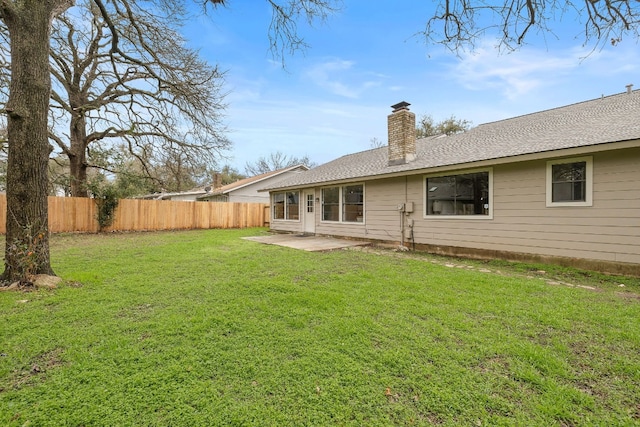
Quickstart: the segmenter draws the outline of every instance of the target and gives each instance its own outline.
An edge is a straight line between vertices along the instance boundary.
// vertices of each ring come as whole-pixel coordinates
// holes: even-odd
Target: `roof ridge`
[[[386,146],[366,150],[344,155],[301,174],[267,188],[272,190],[329,183],[345,182],[429,170],[436,168],[450,168],[476,164],[480,162],[534,155],[554,156],[554,152],[571,149],[583,149],[611,143],[610,148],[601,148],[597,150],[617,148],[617,143],[632,141],[623,147],[640,147],[640,124],[631,118],[640,115],[640,89],[601,97],[479,125],[465,132],[445,137],[440,136],[421,138],[416,141],[417,157],[412,161],[404,164],[389,166]]]
[[[640,93],[640,89],[636,89],[631,91],[630,93],[626,91],[605,96],[604,94],[597,98],[575,102],[570,104],[548,108],[543,110],[536,111],[502,119],[483,123],[479,124],[477,127],[503,122],[514,120],[530,116],[568,108],[598,101],[612,98],[625,96],[636,95]]]

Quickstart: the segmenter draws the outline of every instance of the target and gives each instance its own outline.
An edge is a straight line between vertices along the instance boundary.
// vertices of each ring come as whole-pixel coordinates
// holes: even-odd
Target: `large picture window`
[[[592,206],[592,201],[591,197],[592,189],[592,162],[591,157],[556,160],[547,162],[547,206]]]
[[[426,216],[477,216],[488,217],[490,213],[491,176],[489,171],[481,171],[477,172],[433,177],[427,177],[425,182],[426,194]]]
[[[299,191],[293,191],[291,192],[284,192],[274,193],[272,199],[272,214],[274,220],[299,220],[299,211],[300,207],[299,202]]]
[[[322,221],[349,222],[356,222],[360,223],[364,222],[364,186],[361,184],[322,188]]]

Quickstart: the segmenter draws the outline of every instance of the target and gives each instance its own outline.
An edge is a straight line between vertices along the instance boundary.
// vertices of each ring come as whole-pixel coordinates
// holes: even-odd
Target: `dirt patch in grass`
[[[633,300],[640,301],[640,294],[635,293],[631,292],[616,292],[615,294],[623,298]]]
[[[64,350],[61,348],[55,348],[38,356],[30,363],[22,369],[14,371],[8,383],[10,388],[15,389],[19,389],[26,386],[30,386],[46,379],[46,373],[51,370],[64,365],[65,363],[62,357]]]

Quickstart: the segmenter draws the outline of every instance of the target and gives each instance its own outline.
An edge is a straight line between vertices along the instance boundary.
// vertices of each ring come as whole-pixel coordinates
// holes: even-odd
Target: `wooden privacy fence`
[[[269,213],[268,205],[259,203],[198,202],[156,200],[121,199],[116,210],[113,224],[104,231],[148,231],[182,229],[237,228],[262,227],[268,223]],[[67,197],[48,197],[49,232],[98,232],[97,209],[94,199]],[[0,194],[0,233],[6,233],[6,197]]]

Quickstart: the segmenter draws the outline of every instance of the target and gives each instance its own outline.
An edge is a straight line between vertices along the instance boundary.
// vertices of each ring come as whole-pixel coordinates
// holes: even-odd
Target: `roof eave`
[[[456,163],[431,167],[422,167],[389,173],[384,172],[373,174],[334,180],[320,181],[296,185],[258,190],[260,192],[269,192],[284,191],[321,186],[327,186],[372,180],[377,179],[383,179],[399,177],[407,175],[439,173],[454,170],[469,169],[499,165],[503,164],[570,156],[574,156],[592,153],[640,147],[640,139],[635,139],[623,141],[605,142],[585,146],[560,149],[549,150],[532,153],[478,160],[470,162]]]
[[[293,166],[292,166],[278,170],[273,173],[266,176],[262,178],[252,181],[246,183],[223,191],[221,194],[227,194],[233,191],[235,191],[251,185],[256,184],[268,179],[278,176],[282,174],[298,168],[304,168],[305,172],[310,169],[304,164],[298,164]],[[265,189],[258,189],[257,192],[261,192],[266,191]]]

